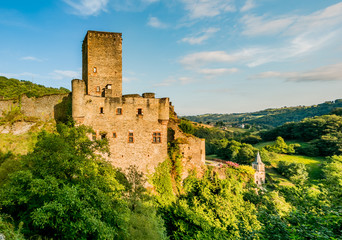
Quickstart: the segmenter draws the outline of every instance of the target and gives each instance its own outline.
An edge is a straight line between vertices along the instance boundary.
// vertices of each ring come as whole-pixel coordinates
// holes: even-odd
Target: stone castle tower
[[[107,138],[109,143],[110,151],[110,160],[114,166],[125,169],[131,165],[135,165],[142,171],[146,173],[153,172],[158,163],[164,161],[167,157],[168,126],[170,128],[169,112],[172,108],[168,98],[155,98],[155,93],[132,94],[122,95],[122,33],[116,33],[92,31],[88,31],[84,39],[82,47],[82,76],[83,80],[76,79],[72,80],[72,116],[77,125],[83,124],[92,127],[96,133],[92,138]],[[198,160],[204,163],[205,156],[204,141],[196,138],[191,138],[186,145],[181,146],[184,159],[189,159]],[[174,123],[171,127],[175,128]]]
[[[255,169],[255,183],[258,185],[264,184],[265,182],[265,166],[261,159],[259,152],[258,152],[256,156],[255,160],[252,164],[253,169]]]

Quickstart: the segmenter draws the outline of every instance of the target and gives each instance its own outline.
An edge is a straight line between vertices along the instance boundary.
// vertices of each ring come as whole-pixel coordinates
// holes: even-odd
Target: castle
[[[174,117],[170,118],[170,113],[173,115],[173,108],[168,98],[155,98],[155,93],[132,94],[122,95],[122,33],[88,31],[84,39],[82,47],[82,80],[76,79],[72,80],[72,116],[76,124],[90,126],[94,129],[95,133],[92,138],[108,138],[110,153],[109,159],[114,166],[125,169],[131,165],[135,165],[145,173],[153,172],[155,167],[168,157],[168,139],[182,138],[184,139],[180,145],[180,150],[183,157],[183,165],[189,169],[203,165],[205,160],[205,147],[204,140],[182,133],[178,128],[177,121]]]

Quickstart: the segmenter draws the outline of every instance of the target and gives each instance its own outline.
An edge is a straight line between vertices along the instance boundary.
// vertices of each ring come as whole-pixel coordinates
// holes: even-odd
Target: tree
[[[163,207],[162,211],[169,235],[171,239],[257,239],[255,232],[260,226],[260,224],[256,217],[255,206],[248,201],[244,201],[243,197],[244,187],[246,187],[246,182],[237,180],[241,177],[237,169],[232,175],[226,175],[225,179],[219,178],[214,171],[209,169],[205,174],[203,178],[198,178],[191,174],[184,182],[184,193],[174,202],[170,205]]]
[[[185,119],[181,119],[181,124],[180,122],[179,127],[184,133],[193,134],[194,134],[195,130],[195,128],[191,122]]]
[[[269,145],[265,146],[265,149],[268,151],[278,153],[291,154],[295,153],[295,147],[299,147],[301,145],[297,144],[291,144],[287,145],[282,137],[278,136],[276,139],[275,143],[271,146]]]
[[[16,225],[23,221],[23,227],[22,231],[27,237],[38,236],[49,238],[68,239],[122,239],[126,232],[128,213],[127,205],[121,198],[124,188],[115,178],[116,172],[110,164],[101,158],[100,153],[104,154],[106,149],[106,140],[91,141],[87,136],[91,130],[85,127],[73,127],[60,124],[57,128],[57,133],[42,132],[38,137],[38,141],[32,153],[22,157],[21,163],[24,168],[11,174],[9,178],[1,188],[0,193],[0,205],[3,213],[8,214],[14,219]]]
[[[308,178],[308,172],[305,165],[301,163],[291,163],[283,161],[279,161],[278,164],[278,170],[280,174],[288,178],[295,183],[299,184],[303,184]]]

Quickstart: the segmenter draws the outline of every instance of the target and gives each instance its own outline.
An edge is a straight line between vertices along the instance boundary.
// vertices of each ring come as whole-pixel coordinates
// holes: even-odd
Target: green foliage
[[[2,235],[4,240],[7,239],[24,240],[24,237],[20,232],[21,225],[20,225],[18,230],[16,230],[13,224],[12,225],[9,221],[5,221],[7,220],[5,216],[0,215],[0,237],[2,233]]]
[[[33,117],[29,117],[24,115],[21,111],[21,110],[20,106],[11,106],[11,108],[10,109],[6,111],[6,110],[2,112],[2,117],[0,117],[0,125],[6,124],[10,124],[10,125],[16,122],[21,121],[29,122],[33,122],[37,121],[37,118]]]
[[[178,125],[181,130],[185,133],[192,134],[194,134],[195,130],[195,128],[193,124],[189,121],[185,119],[181,119],[181,121],[179,125]]]
[[[128,215],[128,208],[121,198],[123,186],[119,184],[115,178],[116,172],[109,163],[103,160],[97,153],[102,152],[106,149],[105,143],[100,141],[91,141],[87,136],[89,129],[82,127],[77,128],[64,125],[58,125],[58,133],[52,133],[42,132],[39,137],[34,151],[21,158],[23,168],[9,175],[8,179],[2,186],[0,192],[0,204],[2,212],[11,215],[17,225],[21,220],[24,224],[22,232],[28,237],[37,236],[62,239],[110,239],[123,237],[126,231]]]
[[[206,114],[194,116],[185,116],[185,118],[195,122],[222,122],[226,124],[238,124],[247,123],[253,126],[263,126],[264,128],[277,127],[282,125],[288,122],[298,122],[304,119],[328,114],[335,109],[342,107],[342,102],[340,98],[334,101],[330,101],[316,105],[310,106],[286,107],[279,108],[273,109],[268,109],[256,112],[248,113],[219,114]],[[339,110],[336,110],[336,114],[340,112]]]
[[[171,161],[168,159],[163,162],[159,163],[152,176],[152,182],[154,187],[158,194],[157,197],[158,202],[159,202],[164,205],[168,204],[174,200],[173,190],[172,183],[171,174],[172,166]]]
[[[15,155],[11,152],[3,153],[1,150],[0,152],[0,187],[7,179],[9,174],[18,170],[21,168],[20,163],[20,162],[18,159],[19,157]]]
[[[328,191],[330,192],[329,197],[332,202],[337,205],[342,206],[342,156],[333,156],[328,158],[328,163],[324,166],[323,170],[325,178],[324,182]]]
[[[184,193],[173,203],[163,209],[163,217],[166,223],[168,233],[171,239],[257,239],[253,232],[259,228],[259,223],[256,218],[254,205],[247,201],[243,201],[244,184],[233,177],[228,177],[224,179],[220,179],[214,171],[208,170],[203,178],[197,178],[191,174],[184,182]]]
[[[295,148],[297,148],[301,146],[298,144],[291,144],[287,145],[282,137],[278,136],[274,144],[270,146],[270,145],[265,146],[265,149],[270,152],[280,153],[287,154],[294,154],[295,152]]]
[[[126,237],[128,239],[136,240],[151,239],[167,239],[166,234],[166,230],[164,226],[164,222],[162,218],[157,213],[156,209],[153,205],[151,198],[144,187],[146,180],[143,176],[142,172],[139,172],[136,167],[131,165],[128,169],[127,174],[122,176],[121,182],[125,181],[124,185],[126,186],[125,197],[126,200],[130,209],[130,213],[128,225],[128,233]]]
[[[297,184],[303,184],[308,178],[308,172],[305,165],[301,163],[291,163],[283,161],[279,161],[281,162],[278,162],[278,169],[277,169],[280,174],[288,178],[293,182]]]
[[[179,144],[181,140],[179,139],[175,139],[174,141],[170,141],[168,144],[168,154],[171,161],[171,167],[172,165],[171,172],[171,173],[173,177],[176,182],[178,188],[180,187],[182,171],[182,162],[181,162],[183,157],[181,153],[180,152]]]
[[[257,150],[251,145],[249,144],[237,142],[238,141],[232,140],[230,141],[226,140],[226,146],[224,146],[217,151],[217,154],[221,157],[228,160],[236,162],[240,164],[245,164],[250,165],[252,162],[255,156]]]
[[[330,114],[333,114],[338,116],[342,116],[342,107],[338,107],[338,108],[333,109]]]
[[[342,117],[334,115],[325,115],[320,117],[308,118],[298,123],[288,123],[269,131],[261,133],[263,140],[272,140],[279,136],[289,140],[290,139],[295,139],[308,142],[310,144],[302,149],[300,147],[298,150],[299,152],[306,153],[311,156],[315,154],[322,156],[327,156],[338,155],[342,154]]]
[[[128,235],[127,239],[138,240],[143,240],[147,239],[152,240],[164,240],[168,239],[165,226],[164,227],[164,222],[160,215],[157,214],[156,209],[151,203],[145,202],[138,202],[135,208],[131,213],[128,228],[129,235]]]
[[[1,76],[0,77],[0,97],[3,97],[3,99],[18,99],[18,97],[24,94],[28,97],[39,97],[47,95],[62,94],[66,94],[70,92],[68,89],[62,88],[62,87],[58,89],[56,88],[46,87],[41,85],[35,84],[29,81],[19,80],[11,78],[9,79],[5,77]]]

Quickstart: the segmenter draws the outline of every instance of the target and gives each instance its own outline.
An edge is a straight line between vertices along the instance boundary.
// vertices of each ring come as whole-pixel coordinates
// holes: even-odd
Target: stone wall
[[[36,97],[29,98],[24,94],[20,99],[16,100],[8,100],[4,101],[0,100],[0,116],[2,116],[3,111],[8,111],[12,107],[17,106],[21,106],[21,110],[24,115],[37,118],[45,121],[52,119],[59,120],[66,118],[71,112],[70,106],[71,102],[71,97],[67,94],[63,94],[59,95],[51,95],[35,98]]]
[[[105,137],[109,140],[110,154],[109,159],[113,165],[124,169],[132,165],[136,165],[140,171],[146,173],[153,172],[156,166],[167,158],[167,128],[169,109],[169,98],[156,99],[153,94],[144,94],[144,98],[137,94],[131,95],[125,95],[121,97],[101,97],[86,95],[82,91],[85,85],[83,80],[73,80],[72,84],[73,88],[73,117],[77,124],[82,124],[92,127],[96,134],[95,138],[101,138]],[[158,141],[153,143],[153,137],[158,137]],[[133,141],[129,142],[131,136]],[[156,136],[152,136],[155,132]]]
[[[121,97],[122,91],[122,37],[121,33],[116,33],[92,31],[88,31],[83,42],[82,48],[83,56],[83,62],[82,79],[85,81],[87,94],[94,96],[102,96],[106,90],[107,84],[111,85],[110,90],[107,94],[108,97]]]
[[[203,174],[203,169],[205,165],[205,139],[201,139],[194,136],[190,134],[186,134],[179,129],[178,124],[181,122],[176,118],[170,120],[168,126],[169,129],[172,129],[171,131],[169,130],[169,140],[178,139],[180,143],[179,145],[180,149],[180,153],[181,153],[183,157],[182,162],[183,169],[182,176],[183,179],[188,176],[189,171],[196,170],[199,175]],[[176,116],[176,114],[173,115]]]

